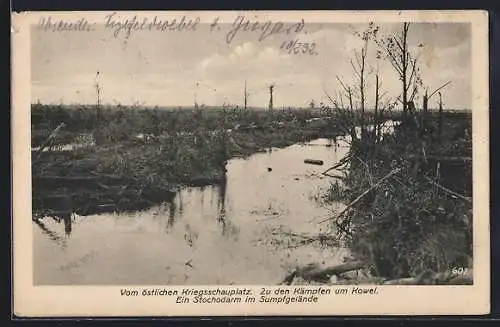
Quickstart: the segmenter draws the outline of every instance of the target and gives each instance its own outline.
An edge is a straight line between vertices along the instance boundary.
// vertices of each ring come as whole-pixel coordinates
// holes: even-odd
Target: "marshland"
[[[264,107],[247,106],[246,81],[242,104],[177,106],[113,105],[101,102],[103,84],[95,83],[95,104],[54,104],[34,103],[31,108],[32,194],[35,284],[439,284],[472,284],[472,110],[446,108],[443,100],[454,81],[443,79],[434,87],[427,86],[419,71],[419,62],[410,49],[408,35],[412,27],[405,22],[393,35],[381,37],[375,24],[369,24],[358,36],[361,42],[350,60],[352,79],[336,76],[332,93],[324,90],[323,101],[311,101],[308,106],[280,106],[272,101],[280,87],[266,86],[270,102]],[[375,61],[385,61],[393,70],[394,76],[387,77],[368,67]],[[382,81],[393,78],[399,90],[393,98],[384,91]],[[370,48],[379,49],[372,59]]]

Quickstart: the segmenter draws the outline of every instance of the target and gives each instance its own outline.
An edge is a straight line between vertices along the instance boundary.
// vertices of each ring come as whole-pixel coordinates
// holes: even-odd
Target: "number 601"
[[[467,273],[467,268],[461,267],[455,267],[452,269],[452,273],[455,274],[457,274],[462,275]]]

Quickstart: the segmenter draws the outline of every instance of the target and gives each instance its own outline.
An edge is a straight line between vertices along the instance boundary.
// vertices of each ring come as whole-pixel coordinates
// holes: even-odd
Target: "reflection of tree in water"
[[[49,239],[53,240],[56,244],[60,245],[62,248],[66,248],[67,244],[66,243],[66,239],[60,236],[54,231],[50,230],[41,220],[42,219],[33,219],[33,220],[39,227],[43,233],[43,234],[47,235]],[[66,235],[70,236],[69,235],[71,231],[71,227],[69,227],[70,231],[69,233],[66,231],[68,227],[67,226],[65,222],[65,227]],[[69,226],[71,226],[71,217],[70,219]],[[58,221],[57,219],[54,220]]]
[[[53,219],[59,223],[61,223],[61,221],[64,225],[64,229],[66,236],[70,237],[72,230],[72,214],[63,214],[59,216],[54,216]]]
[[[335,153],[337,153],[338,149],[338,144],[337,137],[335,136],[332,138],[328,139],[328,144],[329,146],[333,146],[334,148]]]
[[[218,216],[218,220],[220,223],[224,223],[226,219],[226,212],[225,203],[227,184],[225,179],[222,183],[221,183],[216,187],[217,191],[217,204]]]
[[[217,187],[217,204],[218,216],[217,220],[222,228],[222,235],[225,236],[235,235],[238,231],[237,227],[233,225],[231,221],[227,219],[226,212],[226,207],[227,185],[227,179],[225,178]]]
[[[203,212],[204,206],[204,202],[205,188],[206,190],[205,186],[201,186],[200,189],[201,194],[200,201],[200,207]]]
[[[183,203],[182,192],[178,192],[175,197],[174,197],[170,200],[166,202],[166,204],[168,208],[168,217],[166,227],[167,231],[171,229],[174,225],[175,224],[177,219],[182,216],[183,212]]]
[[[175,221],[176,215],[176,209],[177,207],[175,201],[175,196],[172,200],[168,201],[168,206],[169,216],[167,222],[167,231],[171,229],[173,226]]]
[[[72,231],[72,219],[71,215],[65,215],[63,218],[63,220],[65,228],[65,234],[69,237]]]
[[[179,192],[177,197],[178,199],[179,204],[178,205],[178,210],[179,216],[182,216],[183,212],[183,201],[184,203],[183,198],[182,192]]]

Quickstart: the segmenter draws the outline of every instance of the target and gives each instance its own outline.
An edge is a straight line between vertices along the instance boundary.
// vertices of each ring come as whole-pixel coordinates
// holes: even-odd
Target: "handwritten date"
[[[314,56],[318,54],[316,50],[316,43],[314,42],[301,42],[298,40],[288,40],[290,41],[285,41],[281,44],[280,49],[292,55],[310,55]]]

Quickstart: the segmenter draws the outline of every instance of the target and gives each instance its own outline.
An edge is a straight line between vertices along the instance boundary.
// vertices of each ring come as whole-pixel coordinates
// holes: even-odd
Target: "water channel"
[[[71,230],[61,222],[46,217],[40,224],[33,223],[34,285],[209,285],[278,284],[293,267],[310,264],[331,265],[341,263],[348,250],[312,242],[304,245],[299,242],[305,236],[326,232],[327,224],[317,224],[320,220],[330,217],[342,209],[343,204],[324,204],[322,199],[334,179],[320,174],[338,161],[349,151],[344,139],[336,140],[318,139],[311,142],[255,154],[245,159],[238,158],[228,161],[225,185],[186,188],[180,191],[172,201],[143,211],[131,213],[116,213],[73,217]],[[323,166],[306,164],[303,160],[310,158],[325,161]]]

